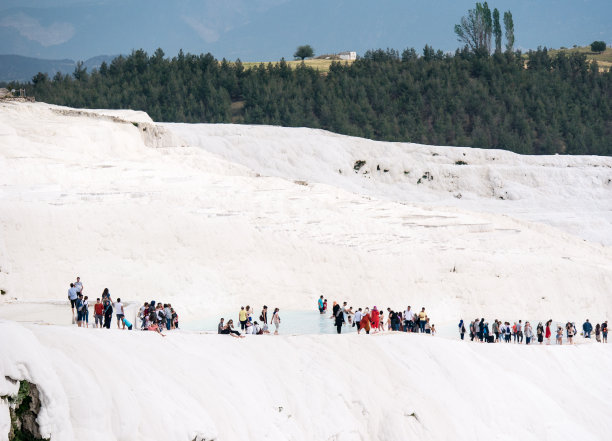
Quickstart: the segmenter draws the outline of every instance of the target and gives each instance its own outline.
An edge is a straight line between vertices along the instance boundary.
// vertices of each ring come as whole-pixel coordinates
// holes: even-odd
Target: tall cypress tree
[[[501,53],[502,39],[502,31],[500,23],[500,16],[499,12],[496,7],[493,12],[493,32],[495,40],[495,53]]]
[[[514,35],[514,25],[512,15],[510,11],[506,11],[503,18],[505,30],[506,42],[506,52],[512,52],[513,50],[515,38]]]

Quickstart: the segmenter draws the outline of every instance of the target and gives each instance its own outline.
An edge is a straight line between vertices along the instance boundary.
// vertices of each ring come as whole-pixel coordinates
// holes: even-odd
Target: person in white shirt
[[[122,326],[123,329],[125,329],[125,324],[122,319],[123,319],[125,315],[124,313],[124,309],[120,298],[117,298],[117,301],[115,302],[113,307],[116,315],[117,321],[117,325],[118,329]]]
[[[362,308],[360,308],[355,312],[353,320],[354,325],[358,328],[357,329],[358,333],[360,333],[360,324],[361,320],[363,317]]]
[[[253,331],[252,331],[254,335],[258,335],[261,333],[263,333],[261,327],[258,323],[259,322],[254,322],[253,329]]]
[[[411,310],[411,306],[407,306],[407,308],[404,312],[404,328],[405,332],[411,332],[412,330],[411,321],[412,323],[414,316],[414,312]]]
[[[75,284],[74,282],[74,286],[77,290],[77,293],[83,293],[83,285],[81,281],[80,282],[80,277],[77,277],[76,280]]]

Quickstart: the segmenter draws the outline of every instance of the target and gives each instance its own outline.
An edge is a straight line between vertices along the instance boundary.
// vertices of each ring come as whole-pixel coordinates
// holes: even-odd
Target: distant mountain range
[[[0,55],[0,82],[21,81],[28,81],[39,72],[47,73],[51,78],[58,72],[65,74],[69,74],[73,72],[76,66],[77,62],[71,59],[54,60],[34,58],[17,55]],[[99,68],[103,62],[110,63],[117,55],[110,56],[102,55],[85,60],[84,65],[88,71]]]

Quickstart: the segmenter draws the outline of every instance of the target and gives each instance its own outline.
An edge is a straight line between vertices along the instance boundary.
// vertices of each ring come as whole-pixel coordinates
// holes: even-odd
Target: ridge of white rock
[[[42,410],[38,419],[42,434],[58,441],[159,440],[173,441],[202,440],[338,440],[342,441],[414,439],[495,440],[606,440],[612,428],[608,402],[612,389],[609,377],[612,355],[608,345],[590,344],[568,347],[470,344],[422,335],[343,335],[256,337],[239,340],[227,336],[171,333],[163,339],[154,333],[75,329],[56,326],[25,326],[0,320],[0,373],[0,391],[8,388],[6,377],[34,382],[42,392]],[[0,418],[0,437],[7,431]]]

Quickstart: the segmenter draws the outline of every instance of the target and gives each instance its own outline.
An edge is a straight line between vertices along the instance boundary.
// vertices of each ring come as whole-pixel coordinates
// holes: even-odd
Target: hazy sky
[[[448,52],[459,46],[452,28],[475,2],[458,0],[416,1],[404,0],[174,0],[3,0],[0,4],[0,54],[16,54],[45,58],[62,58],[85,59],[96,55],[128,53],[133,49],[143,48],[150,53],[160,46],[168,56],[175,55],[179,49],[193,53],[210,52],[218,58],[241,59],[245,61],[266,61],[290,58],[299,44],[311,44],[317,54],[353,50],[362,54],[368,49],[389,47],[401,50],[407,47],[415,47],[419,52],[426,43]],[[595,40],[603,40],[612,44],[612,0],[504,0],[490,2],[490,7],[513,12],[517,48],[527,49],[541,46],[556,47],[588,44]]]

